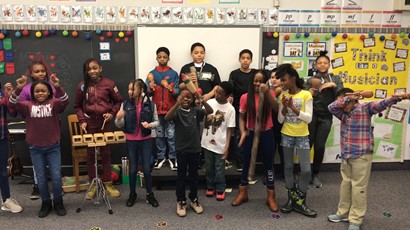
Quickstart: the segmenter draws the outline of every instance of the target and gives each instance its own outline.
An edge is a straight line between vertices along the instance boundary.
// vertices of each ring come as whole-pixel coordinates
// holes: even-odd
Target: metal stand
[[[95,205],[96,204],[100,204],[101,197],[104,201],[108,209],[109,214],[113,214],[112,208],[107,194],[106,193],[103,183],[99,177],[98,178],[97,161],[97,156],[99,152],[100,148],[98,147],[103,146],[107,145],[106,144],[105,142],[98,142],[96,143],[90,143],[89,142],[88,147],[94,147],[95,149],[95,177],[92,181],[87,190],[79,206],[76,211],[77,213],[82,211],[81,210],[82,206],[84,202],[88,192],[89,192],[94,184],[96,187],[96,193],[95,198],[92,199]]]

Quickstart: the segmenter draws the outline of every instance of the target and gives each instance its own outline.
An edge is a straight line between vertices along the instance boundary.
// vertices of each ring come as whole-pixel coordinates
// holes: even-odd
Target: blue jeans
[[[268,189],[274,189],[274,168],[273,161],[275,153],[274,149],[274,145],[275,139],[274,141],[273,129],[268,130],[260,132],[259,143],[257,154],[262,156],[262,161],[264,165],[265,169],[265,176],[267,183],[266,185]],[[248,177],[249,169],[251,158],[251,153],[253,142],[254,135],[254,131],[249,130],[249,135],[245,139],[243,145],[244,161],[242,173],[241,178],[241,185],[248,185]]]
[[[207,184],[207,188],[210,189],[215,189],[217,193],[218,192],[224,192],[226,188],[225,173],[225,161],[223,158],[222,160],[223,154],[219,154],[204,148],[203,147],[203,151],[205,156],[205,172]]]
[[[151,193],[152,191],[151,161],[152,145],[152,139],[150,139],[139,141],[127,140],[128,153],[130,165],[130,172],[129,179],[130,193],[136,192],[136,182],[139,160],[142,160],[143,172],[145,180],[145,184],[147,193]]]
[[[332,117],[328,118],[315,115],[312,116],[312,120],[309,124],[309,139],[310,147],[314,147],[314,156],[312,168],[312,174],[318,174],[320,170],[324,157],[325,149],[325,145],[332,126]]]
[[[175,147],[175,124],[171,121],[166,121],[164,117],[165,117],[165,114],[160,114],[162,115],[158,115],[159,123],[159,124],[156,129],[156,143],[158,151],[157,152],[157,159],[165,159],[166,149],[166,145],[168,142],[168,147],[169,151],[168,155],[169,159],[174,159],[176,158]]]
[[[29,149],[33,166],[35,167],[38,184],[41,198],[43,201],[51,199],[48,184],[47,165],[49,169],[52,182],[53,194],[53,199],[59,199],[62,195],[62,188],[61,165],[61,158],[60,143],[56,143],[56,144],[44,147],[40,147],[29,145]]]
[[[1,195],[3,200],[10,198],[10,191],[8,175],[7,169],[8,157],[8,146],[9,144],[7,136],[6,138],[0,140],[0,183]]]
[[[177,201],[186,201],[185,190],[186,183],[190,181],[190,190],[189,197],[192,202],[197,198],[198,180],[199,182],[198,168],[200,161],[200,152],[196,153],[192,153],[178,152],[177,155],[177,165],[178,163],[177,174],[176,189]],[[187,178],[187,172],[190,173]]]

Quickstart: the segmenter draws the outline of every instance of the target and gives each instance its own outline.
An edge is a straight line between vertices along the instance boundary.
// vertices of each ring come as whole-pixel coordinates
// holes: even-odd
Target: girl
[[[6,83],[3,90],[0,83],[0,186],[2,201],[1,209],[7,211],[14,213],[18,213],[22,211],[22,207],[18,204],[16,200],[10,198],[10,189],[8,175],[7,171],[8,159],[8,151],[9,141],[7,119],[7,104],[8,98],[11,94],[12,88],[11,83]]]
[[[240,97],[240,111],[239,124],[241,133],[241,137],[239,143],[241,147],[243,143],[244,161],[244,166],[242,172],[241,180],[238,194],[232,202],[232,206],[237,206],[248,200],[247,185],[248,187],[248,175],[251,157],[251,153],[254,137],[257,117],[260,116],[260,131],[258,153],[262,156],[262,160],[266,170],[265,175],[267,183],[267,198],[266,203],[271,211],[276,212],[278,211],[278,206],[276,202],[274,186],[274,170],[273,166],[274,150],[274,146],[273,125],[271,117],[272,109],[278,111],[278,104],[276,100],[274,91],[270,91],[268,87],[265,83],[268,79],[266,74],[261,70],[257,70],[252,77],[251,82],[254,84],[249,88],[248,92]],[[263,102],[263,107],[259,115],[259,96],[264,93],[265,99]]]
[[[277,111],[272,110],[272,118],[274,126],[273,128],[274,132],[274,137],[275,141],[274,150],[276,154],[276,148],[278,152],[280,159],[279,172],[277,176],[280,180],[284,181],[284,164],[283,151],[283,147],[280,145],[281,141],[281,134],[282,124],[278,122],[278,115]],[[276,78],[276,72],[277,68],[274,68],[271,73],[270,80],[269,78],[268,84],[271,89],[275,91],[276,99],[278,99],[282,92],[282,89],[280,79]]]
[[[145,95],[147,87],[141,79],[138,79],[131,82],[128,87],[128,92],[129,98],[122,105],[122,109],[117,113],[115,122],[118,128],[125,125],[125,131],[126,135],[129,159],[130,159],[130,194],[126,204],[127,207],[132,207],[137,199],[136,188],[136,184],[138,160],[142,159],[143,170],[146,186],[146,202],[154,207],[158,207],[158,201],[156,200],[152,191],[152,186],[151,167],[150,162],[152,154],[152,143],[151,130],[157,127],[159,123],[156,108],[147,95]]]
[[[44,80],[40,80],[33,83],[30,90],[33,101],[18,101],[18,97],[22,89],[27,83],[27,77],[23,76],[17,80],[17,86],[9,100],[9,106],[13,109],[21,114],[26,120],[26,141],[29,145],[31,159],[36,170],[36,174],[42,202],[41,208],[38,214],[40,218],[46,217],[52,209],[52,203],[54,204],[54,208],[58,215],[63,216],[67,214],[63,204],[62,193],[61,161],[60,140],[60,124],[58,114],[64,111],[69,102],[68,96],[60,86],[59,78],[52,76],[51,81],[59,95],[63,95],[59,98],[53,98],[53,92],[50,84]],[[53,202],[50,198],[50,194],[47,181],[48,177],[46,170],[48,165],[53,186]]]
[[[328,51],[321,51],[315,62],[316,66],[317,74],[311,78],[308,79],[306,87],[313,95],[313,114],[311,123],[309,123],[309,139],[310,147],[314,146],[314,156],[312,168],[312,177],[311,181],[315,187],[319,188],[323,186],[320,180],[318,175],[323,161],[326,141],[331,129],[333,117],[328,109],[328,105],[336,99],[336,93],[343,88],[343,84],[340,78],[328,72],[330,65],[330,58],[326,55]],[[319,88],[316,88],[312,81],[314,79],[320,79],[320,84]]]
[[[76,91],[76,95],[74,105],[81,129],[86,133],[92,133],[108,132],[112,131],[110,122],[115,115],[119,111],[122,102],[122,98],[118,91],[116,84],[111,80],[105,77],[101,76],[102,67],[98,60],[90,58],[84,63],[83,67],[84,81],[79,84]],[[111,171],[111,152],[109,146],[100,147],[100,152],[102,160],[103,172],[101,179],[104,183],[106,192],[112,197],[120,197],[120,192],[112,186]],[[96,177],[94,168],[95,160],[94,155],[95,153],[94,148],[87,148],[87,158],[88,174],[90,182]],[[96,193],[96,186],[93,186],[87,193],[86,199],[92,199]]]
[[[282,85],[285,91],[281,94],[278,115],[278,121],[283,124],[282,131],[282,140],[281,145],[283,146],[285,170],[285,177],[286,187],[288,191],[288,203],[280,209],[284,213],[288,213],[294,210],[310,217],[316,217],[316,212],[309,209],[306,205],[306,195],[311,174],[310,169],[310,148],[308,140],[309,131],[308,130],[308,124],[312,118],[312,95],[307,91],[303,90],[304,81],[299,76],[296,70],[289,64],[281,64],[276,71],[276,76],[281,79]],[[301,169],[301,176],[297,190],[293,178],[293,159],[294,147],[298,155]]]
[[[44,80],[49,82],[50,78],[57,75],[51,73],[42,55],[38,53],[28,67],[24,75],[25,76],[31,76],[31,82],[26,84],[22,90],[20,94],[19,101],[31,101],[32,99],[30,90],[32,83],[38,80]],[[35,200],[41,197],[40,196],[37,180],[35,168],[33,166],[33,175],[34,183],[33,190],[30,196],[30,199]],[[55,98],[59,98],[59,96],[55,89],[53,85],[51,85],[54,97]]]
[[[221,80],[217,69],[213,65],[204,62],[205,54],[205,46],[198,42],[191,45],[191,55],[193,62],[187,64],[182,67],[180,73],[180,78],[179,80],[181,89],[185,88],[185,84],[183,82],[182,78],[182,74],[186,74],[190,76],[192,81],[193,82],[198,84],[198,87],[202,89],[203,97],[204,100],[207,100],[215,96],[214,90],[216,86],[220,84]],[[195,67],[197,73],[192,73],[190,69],[191,67]]]

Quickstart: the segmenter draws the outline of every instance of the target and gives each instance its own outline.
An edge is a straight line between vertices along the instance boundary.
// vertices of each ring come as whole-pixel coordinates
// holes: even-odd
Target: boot
[[[290,189],[287,189],[288,199],[288,200],[285,206],[282,207],[281,210],[282,213],[290,213],[293,209],[295,203],[296,195],[294,191],[294,188]]]
[[[129,195],[129,197],[126,202],[126,207],[132,207],[135,203],[137,199],[137,194],[135,192],[131,192]]]
[[[296,190],[296,194],[297,196],[296,201],[294,205],[293,210],[300,213],[312,218],[314,218],[318,215],[317,214],[314,210],[311,210],[307,207],[306,202],[306,193],[304,193],[298,190]]]
[[[62,197],[58,198],[53,200],[54,207],[54,211],[55,210],[58,216],[65,216],[67,214],[66,210],[64,206]]]
[[[50,212],[52,209],[52,200],[50,199],[46,200],[43,200],[42,203],[41,208],[38,213],[38,217],[43,218],[47,216]]]
[[[266,203],[271,211],[274,212],[278,212],[279,210],[276,200],[275,195],[275,190],[271,189],[267,189],[267,198]]]
[[[239,192],[237,196],[234,199],[231,204],[233,206],[238,206],[242,204],[243,202],[247,202],[248,200],[247,185],[240,185],[239,188]]]
[[[149,193],[147,193],[146,198],[146,202],[154,207],[158,207],[159,205],[158,201],[155,198],[153,192]]]

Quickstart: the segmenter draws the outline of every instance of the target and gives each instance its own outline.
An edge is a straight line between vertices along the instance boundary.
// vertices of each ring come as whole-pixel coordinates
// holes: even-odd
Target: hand
[[[153,80],[152,83],[151,81],[149,85],[151,89],[155,89],[156,84],[155,83]]]
[[[314,88],[310,88],[309,91],[310,92],[312,96],[314,96],[318,93],[318,89]]]
[[[287,102],[287,107],[292,108],[294,106],[293,103],[293,99],[294,98],[291,97],[287,98],[286,104]]]
[[[123,110],[119,110],[121,111],[118,111],[116,115],[116,119],[118,120],[122,119],[125,115],[125,111]]]
[[[269,88],[267,84],[262,83],[261,85],[260,83],[259,90],[260,92],[264,94],[265,93],[269,90]]]
[[[106,113],[104,114],[103,115],[104,121],[108,121],[112,120],[113,117],[111,113]]]
[[[13,88],[12,84],[8,82],[8,84],[7,82],[4,86],[4,89],[5,93],[9,96],[11,96],[13,89]]]
[[[229,96],[227,100],[228,102],[232,104],[234,99],[233,98],[232,96]]]
[[[361,97],[360,92],[355,92],[353,93],[348,93],[344,94],[348,97],[349,100],[359,100],[362,96]]]
[[[213,97],[208,93],[209,94],[206,94],[202,96],[202,100],[207,101]]]
[[[238,147],[241,147],[246,138],[247,134],[248,136],[247,132],[243,132],[245,133],[241,133],[240,139],[238,145]]]
[[[141,124],[144,128],[148,128],[151,129],[151,125],[147,122],[142,122]]]
[[[27,83],[27,79],[28,80],[26,76],[22,75],[21,77],[16,80],[17,85],[16,88],[21,90],[21,88],[22,90]]]
[[[333,82],[327,82],[323,84],[322,85],[319,89],[319,93],[320,92],[325,89],[330,88],[336,87],[336,84]]]
[[[82,129],[84,133],[87,133],[87,123],[85,122],[80,125],[81,131]]]
[[[54,87],[56,88],[60,87],[60,83],[58,78],[57,78],[56,74],[52,74],[50,77],[50,80]]]

